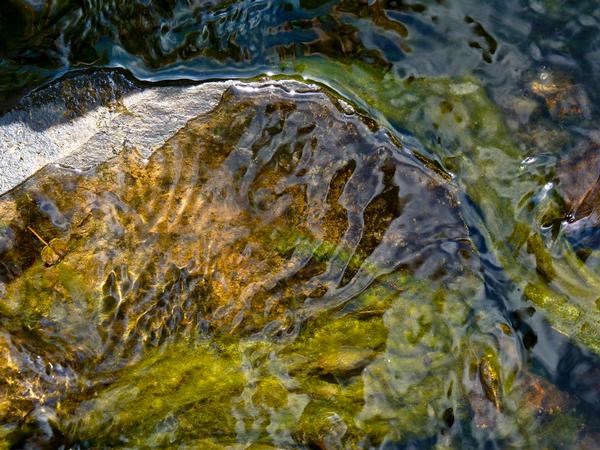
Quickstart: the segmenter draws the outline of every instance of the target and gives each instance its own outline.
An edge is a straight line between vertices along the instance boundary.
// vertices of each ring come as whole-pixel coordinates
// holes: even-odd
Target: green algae
[[[426,155],[455,177],[480,212],[491,249],[508,275],[525,291],[531,285],[552,281],[557,298],[565,297],[570,304],[581,312],[576,333],[567,327],[561,327],[561,331],[596,352],[600,345],[595,328],[587,323],[596,323],[595,312],[586,306],[598,284],[598,277],[575,261],[570,250],[565,250],[566,256],[551,254],[540,234],[540,229],[565,217],[564,201],[553,191],[542,201],[536,204],[531,201],[540,185],[549,180],[549,174],[535,175],[524,171],[524,161],[535,149],[523,149],[517,146],[515,137],[509,130],[499,109],[488,97],[485,90],[475,78],[466,77],[459,79],[410,77],[402,80],[391,71],[357,62],[346,64],[316,57],[306,57],[298,60],[295,69],[309,79],[322,80],[346,98],[352,98],[366,114],[396,130],[407,131],[416,136],[425,148],[416,147],[413,151]],[[571,318],[567,309],[550,307],[550,303],[538,302],[538,306],[552,323],[570,322]],[[534,265],[530,260],[528,254],[534,255]],[[526,294],[524,300],[532,300]]]
[[[548,317],[552,325],[561,333],[574,338],[581,342],[592,351],[600,354],[600,316],[596,310],[592,306],[584,308],[569,301],[569,298],[543,284],[539,283],[537,284],[529,284],[526,288],[524,293],[525,297],[538,307],[548,312]]]
[[[333,320],[324,317],[311,323],[295,342],[287,345],[265,342],[244,341],[234,344],[178,344],[173,347],[161,348],[156,356],[148,355],[138,364],[125,370],[109,388],[96,394],[93,400],[82,403],[76,411],[61,411],[67,417],[79,417],[78,421],[70,425],[74,438],[97,445],[119,442],[118,436],[125,429],[130,440],[121,444],[129,446],[163,446],[173,442],[183,443],[203,437],[212,437],[221,445],[244,441],[244,435],[251,437],[251,442],[283,444],[292,442],[278,435],[278,430],[285,430],[300,442],[336,442],[353,448],[366,438],[375,443],[393,432],[398,440],[403,434],[419,436],[433,431],[426,414],[429,403],[443,392],[435,388],[436,376],[427,376],[427,382],[420,381],[404,395],[405,409],[396,411],[392,424],[389,417],[372,418],[372,407],[365,410],[364,381],[361,372],[375,357],[385,358],[381,353],[386,344],[388,330],[380,315],[362,315],[360,308],[349,317],[343,316]],[[262,360],[267,355],[271,365],[279,359],[288,377],[276,376]],[[247,425],[252,428],[240,434],[241,425],[231,422],[233,416],[243,423],[251,419]],[[332,420],[345,432],[336,437]],[[411,367],[416,360],[409,358],[401,366]],[[407,342],[405,351],[417,351]],[[244,368],[243,361],[249,361],[252,369]],[[377,294],[365,293],[376,301]],[[438,368],[442,373],[448,369],[442,365]],[[250,391],[251,395],[244,395],[241,390]],[[251,415],[244,421],[244,413]]]
[[[528,446],[557,437],[553,428],[559,420],[566,429],[577,429],[578,421],[560,416],[568,411],[554,411],[547,420],[540,422],[539,413],[522,398],[524,385],[509,379],[506,361],[500,362],[492,341],[482,340],[479,334],[456,335],[456,326],[468,324],[469,309],[463,301],[453,305],[456,293],[431,292],[419,282],[403,292],[390,289],[391,283],[383,283],[367,291],[355,302],[361,305],[350,313],[320,316],[308,322],[304,331],[291,343],[243,339],[239,341],[213,340],[209,343],[180,342],[148,353],[139,363],[125,369],[109,387],[97,390],[93,399],[82,402],[75,410],[61,409],[73,438],[91,445],[119,444],[134,447],[183,445],[199,442],[216,446],[251,444],[285,447],[301,443],[326,447],[360,448],[366,445],[378,445],[387,440],[397,441],[430,436],[446,426],[444,414],[453,410],[453,420],[467,420],[475,413],[480,432],[502,422],[499,438],[513,440],[528,439]],[[385,296],[390,302],[386,314],[373,314],[370,307]],[[438,441],[438,445],[453,447],[450,439]],[[428,294],[438,299],[432,302],[422,301]],[[474,380],[474,384],[464,383],[463,377]],[[487,381],[478,381],[484,371]]]
[[[492,343],[455,334],[458,327],[467,325],[470,310],[463,302],[453,303],[454,293],[430,292],[421,282],[402,292],[389,288],[395,284],[388,281],[372,287],[346,307],[350,312],[333,316],[315,317],[295,341],[289,344],[266,341],[219,339],[208,342],[179,342],[150,351],[137,363],[113,374],[114,380],[107,388],[95,387],[93,397],[80,403],[66,398],[57,412],[71,440],[93,446],[116,445],[131,447],[149,447],[194,444],[221,447],[245,442],[286,447],[296,441],[327,446],[361,447],[368,442],[375,445],[389,439],[401,441],[411,437],[427,437],[444,425],[444,413],[451,408],[457,420],[467,420],[473,407],[479,410],[482,430],[497,413],[481,411],[481,402],[488,402],[495,411],[501,407],[505,416],[522,391],[510,385],[506,361],[500,364]],[[477,383],[477,370],[473,375],[475,382],[470,388],[460,381],[468,359],[475,364],[489,363],[497,393],[491,400],[485,383]],[[537,412],[528,416],[518,408],[517,421],[529,427]],[[383,300],[387,307],[384,315],[376,308]],[[503,437],[517,435],[514,424]],[[281,436],[277,431],[286,430],[289,436]],[[431,295],[433,302],[423,301]]]
[[[166,447],[178,442],[187,442],[191,439],[205,439],[209,442],[216,439],[222,444],[235,441],[235,423],[226,406],[239,396],[246,382],[234,349],[226,347],[216,348],[210,345],[179,343],[159,350],[146,356],[138,365],[126,369],[108,389],[97,392],[93,399],[81,403],[75,411],[59,410],[65,417],[73,439],[84,441],[91,445],[125,445],[129,447]],[[125,429],[128,437],[122,437]]]

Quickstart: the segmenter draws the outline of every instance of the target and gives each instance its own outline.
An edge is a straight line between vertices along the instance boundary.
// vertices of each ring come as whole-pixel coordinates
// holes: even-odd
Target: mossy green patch
[[[539,200],[533,200],[537,193],[551,178],[551,173],[531,173],[524,170],[524,161],[532,150],[520,148],[506,125],[502,114],[478,81],[471,76],[458,79],[411,77],[402,80],[394,72],[356,62],[348,64],[315,56],[300,58],[294,68],[308,78],[323,82],[354,102],[369,116],[389,125],[393,129],[411,133],[425,146],[411,149],[425,155],[446,171],[456,176],[458,183],[477,206],[491,249],[510,278],[524,289],[530,285],[552,281],[562,295],[580,311],[581,322],[576,333],[562,326],[561,331],[595,351],[600,347],[600,342],[585,321],[597,321],[587,309],[577,305],[579,297],[588,298],[600,281],[580,264],[573,264],[567,251],[565,256],[550,252],[539,231],[542,226],[547,227],[564,217],[564,202],[552,189]],[[537,302],[539,307],[552,323],[562,322],[566,306],[558,309],[545,302]],[[581,335],[586,329],[587,338]]]
[[[235,442],[235,424],[229,408],[242,391],[245,381],[238,356],[232,348],[216,348],[210,345],[182,343],[158,350],[138,364],[123,370],[118,380],[108,388],[97,393],[93,399],[84,402],[75,409],[64,411],[73,439],[92,442],[96,445],[119,445],[151,447],[173,445],[174,441],[185,442],[189,439],[213,439],[217,437],[223,442]]]

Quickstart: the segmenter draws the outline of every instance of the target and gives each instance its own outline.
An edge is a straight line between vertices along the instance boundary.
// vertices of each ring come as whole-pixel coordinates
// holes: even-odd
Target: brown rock
[[[572,401],[568,395],[558,389],[556,386],[545,379],[536,375],[529,373],[524,379],[524,391],[523,398],[524,406],[533,410],[540,414],[555,414],[564,411],[572,405]]]
[[[531,82],[530,88],[533,93],[543,98],[550,113],[553,118],[559,120],[582,118],[591,119],[591,107],[589,98],[585,90],[582,85],[574,83],[565,76],[559,74],[543,71],[537,79]]]
[[[566,203],[570,221],[576,221],[592,215],[592,221],[594,225],[600,225],[600,147],[595,143],[587,143],[580,146],[581,150],[574,150],[574,157],[560,164],[557,175],[558,181],[558,191]]]

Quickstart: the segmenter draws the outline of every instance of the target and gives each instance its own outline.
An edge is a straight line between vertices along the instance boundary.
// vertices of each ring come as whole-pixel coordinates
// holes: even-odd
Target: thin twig
[[[49,247],[51,248],[49,244],[33,229],[29,226],[27,228],[30,232],[34,234],[35,237],[41,241],[44,245]]]

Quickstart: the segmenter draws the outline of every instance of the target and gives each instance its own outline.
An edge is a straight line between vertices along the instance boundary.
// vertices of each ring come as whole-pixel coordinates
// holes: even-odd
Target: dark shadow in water
[[[479,253],[481,261],[481,271],[485,281],[486,298],[495,304],[511,322],[512,326],[517,333],[524,352],[533,370],[551,381],[562,391],[572,396],[578,404],[577,408],[584,415],[586,427],[592,434],[600,431],[600,357],[573,342],[566,336],[555,330],[547,321],[543,319],[533,306],[523,307],[521,300],[521,294],[507,277],[488,247],[486,240],[480,231],[483,226],[481,211],[468,197],[463,195],[461,199],[463,216],[468,224],[470,236]],[[541,342],[542,346],[538,345],[538,338]],[[517,310],[514,305],[519,305]]]
[[[0,39],[4,44],[0,52],[0,111],[5,110],[23,93],[68,71],[90,67],[125,67],[138,78],[150,81],[182,79],[196,80],[252,77],[268,71],[293,74],[297,60],[314,54],[349,63],[359,62],[397,72],[401,76],[455,76],[477,73],[498,100],[514,92],[518,81],[528,71],[536,72],[544,66],[562,68],[590,88],[596,85],[598,36],[595,32],[599,20],[594,1],[579,2],[575,5],[548,1],[496,1],[483,3],[473,0],[407,2],[399,0],[357,1],[352,0],[301,2],[267,0],[215,1],[196,3],[174,1],[84,2],[45,2],[34,7],[27,0],[6,0],[0,7]]]

